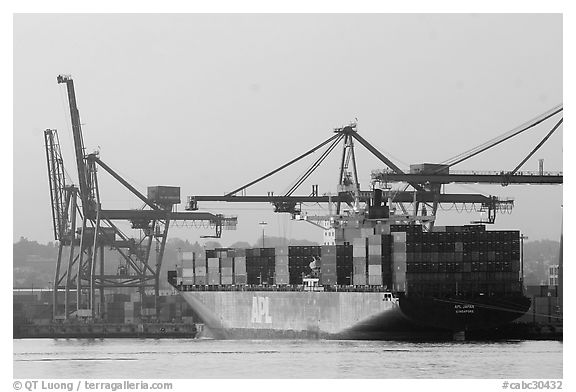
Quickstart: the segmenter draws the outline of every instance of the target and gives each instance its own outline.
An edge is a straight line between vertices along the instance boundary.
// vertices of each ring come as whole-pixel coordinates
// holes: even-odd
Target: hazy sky
[[[144,193],[148,185],[179,185],[184,195],[222,194],[264,174],[331,136],[332,129],[358,118],[359,133],[404,169],[411,163],[440,162],[503,133],[562,102],[562,16],[558,14],[492,15],[343,14],[337,15],[61,15],[16,15],[14,19],[14,239],[24,236],[43,243],[52,240],[51,210],[42,130],[55,127],[59,132],[67,171],[77,183],[65,86],[56,84],[56,75],[66,73],[73,75],[87,151],[99,149],[101,158]],[[492,194],[517,200],[512,215],[499,215],[493,229],[518,229],[533,239],[559,239],[562,213],[562,186],[449,186],[447,191]],[[304,222],[290,222],[286,215],[273,214],[271,205],[205,203],[200,206],[209,211],[239,215],[238,231],[224,233],[222,244],[243,240],[253,243],[261,233],[258,222],[268,221],[267,234],[321,240],[321,231]],[[556,123],[549,121],[523,135],[453,168],[461,170],[512,170]],[[104,208],[137,208],[142,204],[100,170],[99,180]],[[562,171],[562,127],[522,169],[537,170],[539,158],[545,159],[545,170]],[[311,184],[319,184],[320,193],[335,192],[338,174],[338,154],[334,154],[297,194],[310,194]],[[250,190],[248,194],[284,193],[312,161],[307,161],[289,171],[275,176]],[[362,189],[368,189],[371,170],[384,166],[357,147]],[[478,214],[440,213],[438,224],[466,224]],[[175,228],[170,235],[195,240],[211,231],[194,228]],[[318,206],[311,206],[310,213],[321,212]]]

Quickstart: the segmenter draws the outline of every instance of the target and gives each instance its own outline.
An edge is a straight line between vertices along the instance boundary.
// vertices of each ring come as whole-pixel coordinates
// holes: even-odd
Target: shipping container
[[[194,269],[192,268],[183,268],[182,271],[182,277],[185,278],[193,278],[194,276]]]
[[[231,257],[224,257],[220,259],[220,265],[222,269],[227,268],[228,268],[232,269],[233,265],[233,258]]]
[[[207,275],[207,284],[210,285],[219,285],[221,284],[220,279],[221,276],[219,272],[213,271],[212,272],[209,268]]]
[[[376,235],[371,235],[367,237],[368,239],[368,244],[369,246],[374,245],[378,245],[378,248],[382,248],[381,247],[383,240],[383,236],[380,234],[374,234]]]
[[[366,274],[354,274],[353,277],[353,285],[366,285],[367,283]]]
[[[320,259],[320,264],[333,264],[335,265],[337,261],[337,259],[336,255],[322,255]]]
[[[147,198],[151,201],[155,203],[162,204],[181,204],[180,193],[180,187],[166,186],[153,186],[147,188]]]
[[[255,248],[251,249],[246,249],[246,257],[260,257],[260,249],[258,248]]]
[[[325,285],[336,285],[337,283],[337,276],[334,274],[321,274],[320,277],[320,284]]]
[[[380,265],[368,265],[368,274],[369,276],[373,275],[376,276],[381,276],[382,274],[382,269]]]
[[[328,265],[324,264],[321,266],[320,273],[323,274],[336,274],[336,266],[335,264],[331,265],[330,264]]]
[[[368,245],[368,256],[373,255],[381,256],[382,254],[382,246],[381,244],[378,244],[374,245]]]
[[[373,265],[378,266],[382,265],[383,260],[382,256],[376,255],[369,255],[368,258],[368,265]]]
[[[330,255],[336,256],[336,245],[323,245],[321,248],[321,255],[322,257]]]
[[[212,269],[219,269],[220,263],[220,259],[218,258],[208,258],[207,261],[207,266],[209,270]]]
[[[289,256],[320,256],[321,254],[321,247],[319,246],[289,246]]]
[[[234,259],[234,274],[237,275],[245,275],[246,273],[246,258],[243,256],[236,256]]]
[[[359,274],[363,273],[365,274],[367,270],[367,266],[366,259],[358,258],[353,258],[353,268],[354,274]]]
[[[406,254],[405,252],[394,252],[392,255],[392,259],[394,263],[403,263],[405,264],[407,259]]]
[[[283,275],[289,275],[289,269],[288,265],[277,265],[275,268],[275,274],[276,276]]]
[[[226,275],[228,276],[232,276],[233,274],[233,272],[232,267],[222,267],[220,271],[222,276]]]
[[[367,246],[366,239],[358,239],[364,241],[355,241],[353,247],[353,257],[357,257],[366,258],[368,249]]]

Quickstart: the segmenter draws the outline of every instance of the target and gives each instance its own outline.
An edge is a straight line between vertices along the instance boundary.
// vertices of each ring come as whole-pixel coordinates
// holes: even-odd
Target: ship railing
[[[282,292],[289,291],[304,291],[304,285],[241,285],[184,285],[176,286],[182,291],[267,291],[265,292],[276,291]],[[364,285],[327,285],[322,286],[325,292],[387,292],[391,291],[385,286]]]

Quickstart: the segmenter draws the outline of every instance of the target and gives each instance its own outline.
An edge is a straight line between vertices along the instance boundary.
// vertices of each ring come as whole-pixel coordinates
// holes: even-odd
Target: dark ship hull
[[[448,330],[456,332],[461,331],[469,331],[490,329],[507,324],[522,316],[530,307],[530,299],[521,295],[513,295],[509,296],[497,296],[493,297],[485,296],[464,299],[456,296],[440,298],[431,297],[404,297],[400,299],[400,307],[404,315],[416,324],[433,328]]]

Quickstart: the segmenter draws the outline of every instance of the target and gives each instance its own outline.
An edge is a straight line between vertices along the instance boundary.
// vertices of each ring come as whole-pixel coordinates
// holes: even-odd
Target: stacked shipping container
[[[180,275],[182,280],[182,284],[186,285],[190,285],[195,283],[194,278],[194,262],[195,254],[192,252],[181,252],[179,259],[181,267],[181,271]]]
[[[400,232],[392,230],[392,264],[391,262],[392,270],[392,290],[400,292],[406,292],[406,273],[407,269],[406,265],[407,261],[406,242],[406,232]]]
[[[221,272],[221,285],[232,285],[234,281],[233,276],[233,263],[235,255],[235,249],[229,249],[225,251],[221,251],[219,255]]]
[[[409,291],[423,295],[438,294],[464,294],[478,292],[489,293],[509,293],[521,291],[520,278],[519,231],[485,231],[482,226],[436,227],[436,231],[423,233],[407,233],[407,276]]]
[[[369,235],[367,239],[368,241],[368,285],[376,285],[381,286],[383,282],[382,279],[382,243],[383,235]]]
[[[289,283],[292,285],[303,283],[303,276],[309,274],[311,271],[309,265],[315,258],[319,259],[321,255],[321,247],[317,246],[291,246],[288,248],[289,262]]]
[[[353,269],[353,246],[348,244],[346,245],[336,245],[336,254],[337,260],[336,265],[336,269],[337,285],[352,285]]]
[[[320,284],[327,286],[338,285],[383,286],[394,291],[425,295],[482,292],[517,292],[521,290],[519,278],[519,231],[485,231],[483,226],[436,227],[434,232],[423,232],[420,225],[376,225],[376,227],[358,229],[362,237],[352,239],[352,244],[316,246],[295,246],[271,248],[206,250],[206,259],[201,258],[195,259],[194,255],[183,253],[183,267],[177,269],[178,279],[182,284],[211,285],[295,285],[302,284],[302,277],[311,273],[310,264],[315,259],[319,265]]]
[[[367,238],[362,237],[360,238],[355,238],[353,242],[353,274],[352,285],[367,285],[367,280],[366,278],[367,274]]]
[[[199,257],[196,261],[194,265],[195,283],[193,284],[200,285],[206,285],[207,283],[207,259],[204,257]]]
[[[284,246],[275,248],[275,277],[274,282],[278,285],[285,285],[289,284],[289,250],[288,246]]]
[[[355,239],[353,246],[353,285],[360,285],[383,286],[390,288],[392,283],[392,274],[391,265],[392,261],[391,248],[391,236],[387,234],[372,234],[367,237]]]
[[[220,285],[221,281],[220,280],[220,259],[217,257],[211,257],[207,259],[207,285]]]
[[[337,261],[337,249],[336,245],[326,245],[321,247],[320,270],[320,284],[325,285],[337,285],[337,275],[336,271]]]
[[[247,284],[247,280],[246,257],[246,249],[235,249],[235,256],[233,261],[234,283],[238,285],[243,285]]]
[[[253,249],[246,249],[247,284],[252,285],[268,285],[273,284],[275,268],[275,248],[255,248]]]

